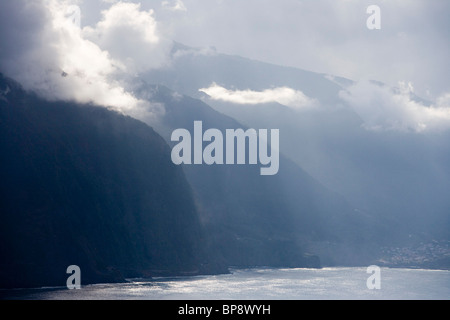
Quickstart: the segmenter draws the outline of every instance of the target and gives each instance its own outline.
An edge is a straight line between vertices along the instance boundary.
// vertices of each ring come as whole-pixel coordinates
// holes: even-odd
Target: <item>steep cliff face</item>
[[[355,210],[344,198],[326,188],[295,163],[282,154],[282,149],[280,155],[279,172],[274,176],[260,176],[260,165],[182,165],[188,179],[200,204],[200,214],[211,244],[215,251],[221,254],[226,264],[234,266],[311,267],[319,267],[324,260],[330,265],[356,265],[369,263],[374,256],[374,231],[380,229],[379,224]],[[202,121],[203,130],[214,128],[224,133],[227,129],[248,129],[232,118],[218,112],[200,100],[178,94],[161,85],[148,85],[144,81],[139,89],[134,92],[142,98],[150,98],[153,102],[164,103],[166,112],[163,119],[153,126],[170,144],[176,145],[171,140],[171,134],[175,129],[182,128],[194,133],[194,121]]]
[[[79,265],[82,273],[82,283],[116,281],[129,277],[206,272],[210,270],[202,264],[208,260],[203,245],[202,232],[190,187],[181,168],[171,164],[169,147],[155,131],[141,122],[102,108],[63,102],[48,102],[23,91],[20,86],[0,75],[0,196],[0,287],[64,286],[67,278],[66,269],[69,265]]]

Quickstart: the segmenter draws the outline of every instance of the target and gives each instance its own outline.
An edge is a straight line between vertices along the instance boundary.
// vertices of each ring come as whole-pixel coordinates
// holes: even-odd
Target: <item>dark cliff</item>
[[[203,246],[202,231],[190,188],[181,169],[171,163],[169,146],[153,129],[143,123],[104,108],[65,102],[48,102],[22,90],[19,85],[0,75],[0,213],[0,287],[64,286],[67,278],[66,267],[75,264],[81,268],[82,283],[121,281],[127,277],[144,277],[167,274],[191,274],[210,271],[211,267],[203,264],[208,260]]]

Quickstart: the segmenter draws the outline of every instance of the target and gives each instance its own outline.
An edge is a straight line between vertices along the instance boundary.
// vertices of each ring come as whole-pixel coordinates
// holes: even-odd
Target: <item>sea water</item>
[[[134,279],[126,283],[87,285],[78,290],[69,290],[65,288],[48,288],[0,291],[0,295],[7,299],[66,300],[222,300],[340,300],[346,299],[355,300],[419,300],[450,300],[450,271],[439,270],[389,268],[381,268],[379,276],[379,289],[370,289],[367,280],[372,275],[367,272],[367,268],[352,268],[295,269],[272,269],[268,268],[231,270],[230,274],[172,278],[158,278],[150,280]]]

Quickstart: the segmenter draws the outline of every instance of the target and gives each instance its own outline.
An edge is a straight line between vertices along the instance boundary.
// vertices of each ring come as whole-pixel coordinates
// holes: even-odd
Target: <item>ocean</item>
[[[450,300],[450,271],[442,270],[411,269],[397,268],[381,268],[378,279],[379,287],[369,289],[368,278],[373,275],[367,272],[367,268],[350,267],[346,268],[301,269],[277,269],[267,268],[231,270],[230,274],[202,276],[167,278],[157,278],[149,280],[139,279],[130,280],[126,283],[114,284],[100,284],[83,286],[78,290],[69,290],[65,287],[55,288],[21,289],[13,290],[0,290],[0,294],[3,299],[26,300]]]

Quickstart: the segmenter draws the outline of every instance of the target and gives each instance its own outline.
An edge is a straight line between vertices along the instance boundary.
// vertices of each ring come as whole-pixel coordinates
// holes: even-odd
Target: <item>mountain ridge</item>
[[[100,107],[58,101],[48,102],[18,89],[19,85],[1,76],[1,86],[8,85],[12,91],[6,95],[7,101],[0,100],[0,148],[2,152],[0,171],[1,180],[0,199],[1,214],[0,251],[2,258],[0,273],[0,287],[32,287],[65,285],[67,266],[74,264],[79,265],[82,272],[82,283],[119,282],[131,277],[149,277],[157,275],[173,275],[226,272],[225,266],[215,263],[203,245],[202,230],[190,188],[181,169],[170,163],[170,149],[161,137],[144,123]]]
[[[384,227],[352,208],[342,196],[329,190],[280,152],[280,170],[277,175],[269,177],[261,177],[257,166],[223,166],[217,165],[207,166],[183,165],[185,172],[204,208],[207,221],[214,221],[211,226],[217,234],[223,232],[231,239],[244,238],[245,233],[241,226],[252,226],[247,235],[252,234],[257,238],[268,239],[272,237],[271,233],[286,236],[284,241],[298,247],[298,251],[318,256],[322,260],[331,264],[362,263],[370,260],[363,249],[350,246],[351,241],[358,237],[376,255],[370,241],[380,241],[373,237],[374,231]],[[229,129],[249,129],[234,119],[215,110],[200,100],[188,96],[180,95],[162,85],[150,85],[143,81],[140,87],[135,87],[134,93],[140,98],[145,97],[150,101],[165,104],[166,114],[152,125],[171,146],[175,145],[171,140],[171,132],[181,127],[192,131],[194,121],[202,121],[204,130],[212,128],[222,131]],[[311,248],[318,249],[317,241],[337,241],[342,243],[340,250],[344,250],[344,243],[349,246],[347,260],[339,258],[340,254],[337,249],[335,254],[326,251],[314,252]],[[344,226],[348,223],[364,226],[361,230],[351,231],[351,226]],[[271,228],[263,227],[266,220]],[[263,265],[270,265],[267,260]],[[349,253],[355,248],[355,253]],[[270,254],[266,253],[268,261]],[[226,231],[223,226],[228,226]],[[339,217],[344,218],[341,222]]]

